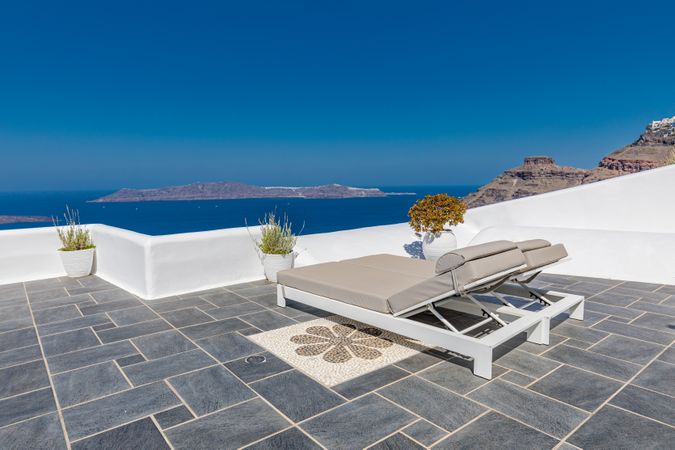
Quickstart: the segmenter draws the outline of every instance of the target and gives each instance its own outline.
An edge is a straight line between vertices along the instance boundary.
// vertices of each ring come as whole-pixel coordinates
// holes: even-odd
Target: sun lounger
[[[470,357],[474,359],[474,374],[491,379],[492,353],[494,348],[525,331],[529,342],[548,344],[550,309],[554,308],[556,314],[572,309],[583,303],[583,297],[569,294],[554,298],[554,304],[539,311],[530,311],[503,305],[487,305],[476,298],[475,293],[489,293],[527,268],[526,257],[514,242],[497,241],[452,251],[433,262],[383,254],[314,265],[278,272],[278,305],[283,307],[288,299],[321,309]],[[436,309],[445,304],[450,308],[485,318],[464,329],[458,329]],[[441,321],[445,328],[423,323],[410,317],[428,310]],[[490,323],[497,323],[499,328],[482,336],[468,335],[482,330]]]

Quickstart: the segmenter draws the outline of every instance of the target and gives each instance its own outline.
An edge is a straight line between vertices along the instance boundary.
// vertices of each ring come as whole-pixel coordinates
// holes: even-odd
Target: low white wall
[[[566,245],[572,259],[554,268],[557,273],[675,284],[675,203],[671,198],[675,192],[675,165],[584,186],[473,209],[467,212],[464,224],[457,227],[455,232],[460,246],[497,239],[543,238]],[[90,225],[96,245],[96,273],[101,277],[143,298],[152,299],[262,278],[263,269],[247,231],[242,228],[162,236],[149,236],[103,225]],[[299,266],[378,253],[387,253],[420,257],[421,243],[406,223],[319,234],[301,236],[297,244]],[[61,276],[65,276],[56,249],[60,246],[53,228],[29,229],[0,231],[0,284]]]

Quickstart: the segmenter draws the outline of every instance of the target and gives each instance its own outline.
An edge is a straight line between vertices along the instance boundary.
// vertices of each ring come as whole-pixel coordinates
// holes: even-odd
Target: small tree
[[[410,209],[408,213],[410,218],[409,225],[417,232],[427,232],[435,234],[445,231],[451,231],[445,227],[450,227],[464,222],[463,216],[467,209],[467,205],[462,201],[456,197],[451,197],[446,194],[439,194],[435,195],[428,195],[417,201]]]
[[[264,219],[258,222],[261,226],[261,235],[259,240],[254,239],[255,244],[263,254],[268,254],[285,255],[292,252],[298,238],[292,233],[292,225],[285,214],[282,220],[278,219],[275,212],[265,213]]]

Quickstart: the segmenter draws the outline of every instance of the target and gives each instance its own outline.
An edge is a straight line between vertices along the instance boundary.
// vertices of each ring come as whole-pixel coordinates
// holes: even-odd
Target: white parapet
[[[473,209],[467,212],[464,223],[455,229],[459,245],[463,246],[498,239],[514,240],[540,238],[565,244],[571,256],[569,261],[553,268],[558,273],[671,284],[675,284],[675,177],[675,165],[550,193]],[[248,232],[243,228],[160,236],[149,236],[109,226],[95,224],[90,226],[97,247],[95,269],[97,275],[143,298],[150,299],[187,293],[219,286],[263,278],[263,269]],[[298,241],[298,266],[379,253],[387,253],[417,257],[421,256],[421,243],[413,231],[405,223],[302,236]],[[59,241],[53,228],[28,229],[0,231],[0,285],[10,283],[65,275],[57,251]]]

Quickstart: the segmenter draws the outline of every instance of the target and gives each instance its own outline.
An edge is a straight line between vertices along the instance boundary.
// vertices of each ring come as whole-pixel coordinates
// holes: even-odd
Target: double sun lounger
[[[519,242],[497,241],[463,248],[445,254],[435,262],[385,254],[381,254],[296,268],[278,273],[277,304],[284,308],[287,299],[308,305],[472,358],[474,375],[491,379],[493,349],[523,332],[527,332],[527,340],[538,344],[549,345],[550,319],[568,310],[572,319],[583,320],[584,296],[534,289],[527,285],[545,268],[558,263],[568,255],[563,245],[552,245],[547,241],[539,239]],[[478,321],[462,329],[458,328],[439,311],[441,307],[480,317]],[[437,326],[412,318],[422,312],[430,312],[443,326]]]

